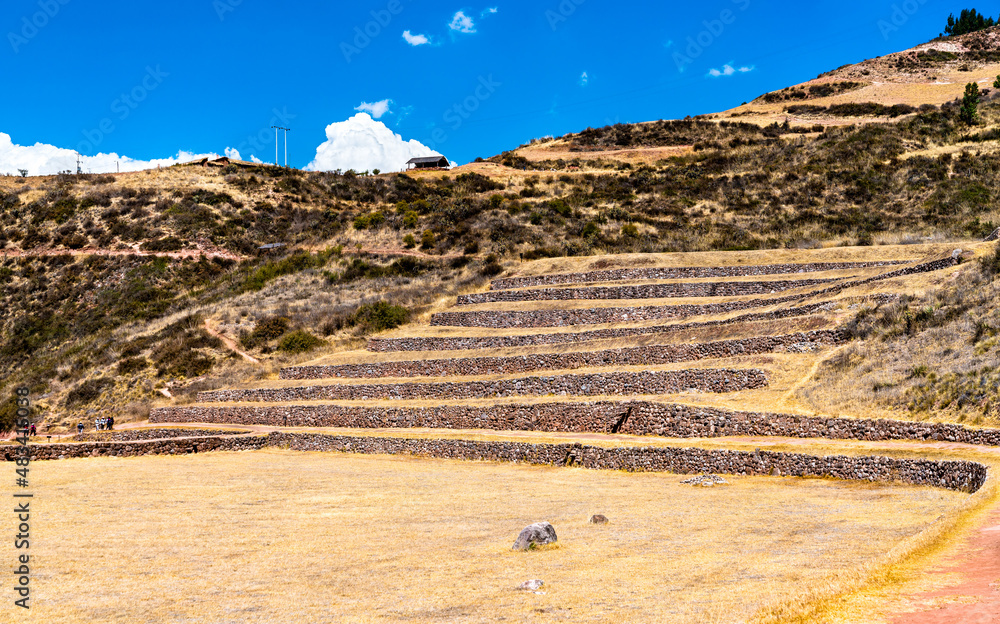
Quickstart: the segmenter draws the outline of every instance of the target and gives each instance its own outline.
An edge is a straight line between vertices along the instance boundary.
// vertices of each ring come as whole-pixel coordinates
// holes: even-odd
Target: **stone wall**
[[[497,290],[458,296],[457,305],[468,305],[497,302],[507,302],[557,300],[653,299],[666,298],[731,297],[767,294],[825,284],[842,278],[832,279],[786,280],[755,282],[699,282],[613,286],[599,286],[580,288],[546,288],[530,290]]]
[[[697,305],[689,304],[661,306],[605,307],[597,308],[509,311],[491,310],[464,312],[445,312],[432,315],[430,324],[436,326],[452,326],[502,328],[533,327],[556,327],[591,324],[616,323],[719,314],[779,304],[802,299],[836,293],[846,289],[878,281],[914,274],[939,270],[953,266],[958,263],[958,259],[949,257],[915,265],[867,278],[842,282],[833,286],[805,294],[796,294],[773,298],[762,298]]]
[[[153,409],[150,422],[256,424],[261,425],[366,428],[430,428],[523,431],[616,433],[683,438],[702,438],[736,436],[755,436],[868,440],[936,440],[986,446],[1000,446],[1000,429],[972,428],[954,424],[868,419],[829,418],[739,411],[647,401],[575,401],[569,402],[527,404],[509,403],[477,406],[449,405],[430,407],[397,407],[318,405],[177,406]]]
[[[125,441],[148,440],[182,437],[200,437],[249,433],[249,431],[227,430],[220,430],[160,428],[154,429],[142,428],[144,429],[125,429],[113,431],[93,431],[79,435],[72,436],[72,440],[76,442],[91,441]]]
[[[821,302],[803,306],[787,308],[766,312],[749,313],[728,319],[641,327],[614,328],[576,332],[548,333],[506,336],[499,335],[489,336],[409,337],[393,338],[372,338],[367,343],[367,350],[374,352],[429,351],[492,349],[571,343],[646,335],[675,333],[690,330],[803,316],[830,309],[838,305],[830,302]],[[865,297],[858,297],[858,301],[868,301],[878,305],[898,299],[897,295],[880,293]]]
[[[243,451],[274,447],[302,451],[392,455],[401,454],[435,458],[558,466],[574,466],[596,470],[622,470],[640,472],[668,472],[678,474],[716,473],[736,475],[766,475],[800,477],[820,477],[873,482],[896,483],[939,487],[973,493],[982,486],[989,474],[985,465],[966,461],[940,461],[869,456],[813,456],[797,453],[789,453],[642,447],[609,448],[577,444],[538,444],[515,442],[417,439],[337,436],[316,434],[274,432],[265,436],[187,438],[163,441],[97,442],[74,444],[42,444],[29,446],[33,460],[45,460],[105,456],[125,457],[166,454],[183,454],[213,451]],[[13,461],[19,452],[13,445],[0,448],[6,461]]]
[[[678,371],[654,371],[575,374],[480,381],[380,384],[330,384],[295,387],[216,390],[199,393],[198,400],[202,402],[280,402],[310,400],[364,400],[379,399],[402,400],[425,400],[436,399],[451,400],[516,396],[567,395],[604,395],[671,394],[693,389],[702,392],[728,392],[765,387],[768,382],[766,374],[759,369],[690,369]]]
[[[560,274],[501,278],[491,281],[490,290],[498,290],[548,285],[635,280],[695,279],[704,278],[756,276],[874,268],[904,264],[911,261],[898,261],[785,264],[709,267],[680,267],[632,268],[601,270],[580,273]]]
[[[304,366],[284,368],[280,373],[281,379],[315,379],[341,377],[354,378],[507,374],[543,370],[560,370],[587,367],[653,365],[772,352],[780,350],[811,350],[847,341],[847,334],[842,330],[813,330],[778,336],[766,336],[701,343],[689,343],[618,348],[606,350],[490,357],[457,358],[337,365]]]
[[[217,436],[213,437],[180,438],[165,440],[139,440],[116,442],[99,442],[28,444],[33,460],[47,460],[104,456],[127,457],[149,455],[182,454],[216,451],[234,451],[257,450],[267,447],[267,439],[260,436]],[[0,451],[5,461],[13,461],[19,452],[20,446],[10,445],[2,445]]]

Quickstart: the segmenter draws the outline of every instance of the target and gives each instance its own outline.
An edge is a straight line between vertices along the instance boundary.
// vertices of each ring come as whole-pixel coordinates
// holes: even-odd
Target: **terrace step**
[[[620,286],[598,286],[578,288],[549,288],[529,290],[499,290],[458,296],[457,305],[469,305],[500,302],[565,300],[599,300],[732,297],[768,294],[814,286],[842,280],[847,278],[824,278],[820,279],[741,282],[711,282],[648,284]]]
[[[492,280],[490,290],[500,290],[548,285],[639,280],[693,279],[704,278],[757,276],[874,268],[900,265],[912,262],[907,260],[890,261],[752,265],[713,267],[668,267],[612,269],[575,273],[501,278]]]
[[[494,349],[531,346],[552,345],[660,334],[667,334],[706,328],[806,316],[835,307],[836,302],[821,302],[798,307],[784,308],[767,312],[749,313],[728,319],[641,327],[612,328],[587,331],[517,335],[374,338],[367,342],[366,349],[373,352],[396,352]],[[878,294],[870,297],[860,298],[880,304],[897,299],[898,295]]]
[[[249,425],[393,429],[399,428],[469,429],[511,431],[615,433],[683,438],[751,436],[861,440],[934,440],[985,446],[1000,446],[1000,429],[974,428],[956,424],[870,419],[834,418],[744,411],[628,399],[620,400],[526,403],[498,403],[486,405],[446,405],[430,407],[361,406],[328,404],[308,405],[295,404],[195,405],[155,408],[150,415],[150,423],[203,423]]]
[[[235,389],[200,392],[197,400],[205,402],[280,402],[310,400],[364,400],[379,399],[398,400],[465,399],[517,396],[570,395],[649,395],[672,394],[689,390],[718,393],[765,387],[769,383],[766,374],[759,369],[690,369],[677,371],[611,372],[604,373],[574,374],[481,381],[412,382],[393,384],[329,384],[294,387]]]
[[[779,349],[805,351],[842,343],[849,337],[843,330],[814,330],[777,336],[767,336],[700,343],[638,346],[594,351],[578,351],[566,353],[545,353],[510,356],[393,361],[372,363],[289,367],[280,371],[280,379],[364,378],[393,378],[419,376],[477,375],[507,374],[544,370],[561,370],[588,367],[655,365],[714,358],[722,358],[771,352]]]
[[[841,282],[823,289],[804,294],[796,294],[775,298],[763,298],[707,304],[688,304],[661,306],[623,307],[607,307],[584,309],[505,311],[489,310],[462,312],[445,312],[432,315],[431,325],[440,326],[489,327],[493,328],[544,327],[610,323],[629,321],[637,321],[719,314],[772,305],[840,292],[846,289],[888,279],[949,268],[960,262],[956,257],[949,256],[920,263],[871,277]]]

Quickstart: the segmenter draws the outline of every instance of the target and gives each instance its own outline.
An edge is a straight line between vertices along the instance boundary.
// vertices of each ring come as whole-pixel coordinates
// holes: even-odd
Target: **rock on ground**
[[[558,541],[554,527],[549,522],[539,522],[526,527],[521,531],[514,544],[512,549],[517,550],[527,550],[533,547],[552,543]]]
[[[590,523],[597,524],[607,524],[609,521],[607,517],[601,514],[594,514],[590,519]]]
[[[536,579],[532,579],[534,580],[529,580],[522,583],[516,588],[519,590],[532,591],[536,591],[541,588],[544,584],[543,580]]]

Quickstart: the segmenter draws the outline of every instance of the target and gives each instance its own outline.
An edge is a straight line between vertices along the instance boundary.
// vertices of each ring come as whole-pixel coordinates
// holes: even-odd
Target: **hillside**
[[[530,260],[616,254],[770,250],[784,258],[798,250],[934,244],[940,253],[981,240],[998,226],[1000,106],[985,100],[976,126],[962,124],[953,103],[967,81],[990,81],[1000,70],[996,28],[837,69],[806,84],[764,96],[738,109],[692,119],[609,126],[542,141],[450,171],[364,176],[348,173],[312,173],[267,166],[251,169],[184,166],[124,175],[0,178],[0,279],[4,283],[0,330],[0,375],[6,387],[28,383],[57,429],[109,409],[142,420],[154,404],[191,401],[198,392],[274,376],[281,367],[363,344],[366,335],[407,320],[422,324],[461,294],[480,291],[490,278],[520,272]],[[916,292],[896,312],[949,299],[931,286]],[[860,116],[846,117],[812,109],[791,113],[786,107],[849,105]],[[905,409],[912,399],[886,397],[886,409]],[[971,308],[984,314],[993,300],[983,294]],[[277,250],[262,254],[258,246],[283,242]],[[896,108],[892,117],[867,103]]]

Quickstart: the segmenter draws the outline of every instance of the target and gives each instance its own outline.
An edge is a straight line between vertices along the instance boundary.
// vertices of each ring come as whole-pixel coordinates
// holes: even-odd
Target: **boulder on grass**
[[[601,514],[595,514],[590,518],[590,523],[597,524],[607,524],[609,521],[607,517]]]
[[[542,580],[536,579],[532,579],[534,580],[529,580],[522,583],[517,587],[518,590],[531,591],[536,591],[540,589],[544,584]]]
[[[549,522],[539,522],[528,526],[523,529],[518,536],[512,548],[515,550],[528,550],[534,547],[551,543],[556,542],[557,538],[554,528]]]
[[[1000,228],[995,229],[987,238],[986,236],[985,242],[990,242],[1000,240]]]

